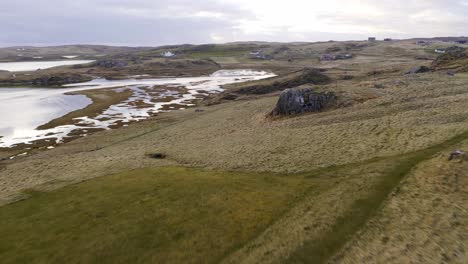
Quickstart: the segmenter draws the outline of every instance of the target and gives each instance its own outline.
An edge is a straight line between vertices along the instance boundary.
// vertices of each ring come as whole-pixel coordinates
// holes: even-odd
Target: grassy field
[[[458,73],[452,76],[440,71],[408,75],[403,74],[413,66],[430,65],[434,52],[411,41],[389,42],[341,42],[262,45],[262,52],[274,55],[273,60],[257,61],[247,59],[244,54],[255,47],[238,44],[227,47],[212,45],[180,48],[177,60],[153,58],[130,68],[141,73],[148,68],[159,74],[178,66],[189,74],[203,70],[184,57],[214,58],[218,65],[209,60],[204,62],[206,72],[213,66],[224,68],[249,68],[273,71],[280,76],[269,80],[224,86],[235,98],[214,97],[191,109],[161,114],[123,128],[101,132],[63,144],[50,151],[30,151],[30,156],[0,161],[0,210],[0,256],[5,263],[37,262],[106,263],[327,263],[420,263],[441,262],[466,263],[466,171],[466,162],[447,162],[447,154],[455,148],[467,150],[468,123],[468,74]],[[266,115],[275,107],[281,89],[301,84],[293,81],[304,67],[319,67],[332,81],[319,84],[305,83],[304,87],[335,92],[340,99],[336,107],[323,112],[272,119]],[[318,56],[326,52],[354,54],[353,60],[319,62]],[[253,86],[276,88],[262,93],[245,93]],[[164,153],[166,159],[153,159],[147,156],[152,153]],[[0,157],[8,157],[8,150],[0,150]],[[92,113],[98,113],[100,108],[88,109]],[[150,50],[148,57],[161,51]],[[114,71],[122,77],[129,73]]]
[[[464,140],[468,139],[468,131],[445,142],[417,152],[407,154],[403,156],[395,157],[395,166],[387,171],[380,182],[377,183],[367,195],[368,196],[355,200],[350,209],[337,219],[329,232],[325,232],[321,238],[308,241],[291,256],[289,260],[292,263],[325,263],[341,249],[353,236],[358,231],[364,226],[367,221],[377,213],[379,208],[392,191],[394,191],[397,186],[403,178],[409,174],[417,165],[424,161],[429,159],[439,152],[449,149]]]
[[[468,198],[468,162],[452,161],[447,161],[448,154],[455,148],[460,149],[468,149],[468,140],[464,139],[446,150],[430,156],[411,170],[399,184],[395,190],[380,207],[375,217],[368,221],[358,234],[351,238],[333,259],[331,263],[456,263],[466,263],[468,259],[468,245],[465,240],[468,232],[468,212],[466,208],[466,202]]]
[[[154,169],[142,169],[99,178],[89,181],[69,186],[53,192],[33,192],[31,198],[0,208],[0,255],[3,263],[145,263],[151,262],[166,263],[212,263],[255,236],[280,216],[309,189],[318,189],[312,181],[300,176],[284,176],[267,173],[235,173],[171,167]]]
[[[22,263],[26,262],[43,263],[141,263],[155,262],[162,263],[272,263],[278,262],[299,263],[325,263],[338,252],[379,212],[379,208],[405,177],[421,162],[468,139],[468,133],[463,133],[445,142],[428,148],[401,156],[373,159],[359,163],[328,167],[301,174],[250,173],[169,167],[139,169],[98,178],[69,186],[50,192],[29,191],[30,198],[0,208],[0,234],[4,239],[0,246],[0,254],[4,263]]]

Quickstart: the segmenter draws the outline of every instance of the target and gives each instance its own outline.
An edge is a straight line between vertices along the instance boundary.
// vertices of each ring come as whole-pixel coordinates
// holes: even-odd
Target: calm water
[[[62,89],[22,88],[0,88],[0,147],[10,147],[22,143],[30,143],[37,140],[49,139],[59,143],[72,131],[78,129],[85,129],[101,128],[108,129],[113,125],[143,120],[160,111],[164,106],[176,104],[181,107],[190,106],[192,101],[198,96],[221,92],[221,85],[232,83],[263,79],[274,76],[273,74],[261,71],[241,70],[221,70],[209,76],[181,78],[144,79],[140,80],[133,79],[114,81],[99,79],[90,82],[68,85]],[[79,95],[64,95],[68,92],[104,88],[115,88],[118,92],[129,88],[133,94],[127,101],[111,106],[94,119],[85,116],[75,119],[76,123],[38,131],[37,127],[72,111],[83,108],[90,104],[91,100],[85,96]],[[168,98],[172,99],[167,102],[158,102],[154,99]],[[143,107],[137,107],[133,104],[137,101],[144,103]],[[187,90],[177,89],[181,87]]]
[[[34,71],[40,69],[46,69],[55,67],[60,66],[73,65],[84,64],[89,63],[94,61],[92,60],[63,60],[61,61],[43,61],[21,62],[10,62],[0,63],[0,70],[8,71],[13,72],[30,71]]]

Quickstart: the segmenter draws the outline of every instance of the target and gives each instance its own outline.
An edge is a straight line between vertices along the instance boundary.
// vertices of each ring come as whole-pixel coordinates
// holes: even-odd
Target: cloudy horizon
[[[16,0],[0,5],[0,46],[16,46],[29,45],[40,46],[74,44],[93,44],[135,46],[153,46],[188,43],[192,44],[233,42],[238,41],[273,41],[280,42],[346,40],[358,40],[373,36],[380,38],[386,37],[400,39],[423,37],[468,36],[468,0],[404,0],[344,0],[308,1],[290,0],[286,2],[276,2],[264,0],[205,0],[201,1],[177,0],[37,0]]]

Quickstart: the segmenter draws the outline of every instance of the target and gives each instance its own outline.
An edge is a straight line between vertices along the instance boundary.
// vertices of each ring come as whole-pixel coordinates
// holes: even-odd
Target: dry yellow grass
[[[328,188],[320,192],[311,192],[273,225],[267,229],[259,236],[232,254],[226,257],[221,263],[283,263],[288,262],[289,257],[299,249],[308,241],[321,241],[324,235],[330,232],[338,218],[343,217],[355,201],[365,198],[373,187],[385,177],[385,172],[397,163],[392,161],[382,161],[368,162],[317,172],[316,180],[324,183]]]
[[[333,263],[468,263],[468,246],[466,242],[468,231],[468,162],[447,161],[449,150],[439,155],[419,165],[400,185],[386,203],[379,215],[368,224],[364,230],[349,243],[335,259]],[[463,149],[468,149],[468,140],[459,146]]]
[[[276,98],[270,97],[244,102],[237,102],[206,108],[206,112],[198,113],[191,110],[165,115],[174,118],[172,122],[149,122],[119,131],[108,131],[77,141],[53,151],[36,155],[34,159],[25,159],[7,166],[0,179],[0,198],[5,199],[23,189],[51,181],[73,180],[93,177],[128,168],[178,164],[226,169],[242,169],[261,171],[294,172],[310,170],[314,168],[356,162],[379,156],[389,156],[421,149],[443,141],[468,129],[468,93],[467,74],[453,77],[431,74],[414,77],[379,79],[386,86],[384,90],[369,88],[361,82],[345,82],[339,88],[344,92],[366,97],[368,92],[376,98],[350,107],[274,121],[265,120],[265,116],[274,106]],[[170,158],[165,161],[155,161],[145,158],[143,153],[164,152]],[[108,145],[112,146],[92,152],[87,151]]]

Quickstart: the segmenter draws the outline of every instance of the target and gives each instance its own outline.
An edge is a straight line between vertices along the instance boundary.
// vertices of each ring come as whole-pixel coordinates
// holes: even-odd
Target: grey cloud
[[[383,15],[373,17],[342,15],[338,15],[331,13],[319,16],[319,18],[324,20],[331,24],[342,24],[362,26],[371,26],[377,29],[374,35],[381,37],[391,35],[402,38],[413,37],[456,36],[460,36],[464,34],[468,34],[468,15],[468,6],[463,3],[467,1],[453,0],[442,1],[436,0],[410,0],[404,1],[384,0],[379,1],[369,0],[360,1],[369,4],[377,8],[377,10],[382,11]]]
[[[131,45],[156,45],[176,43],[200,43],[213,42],[209,37],[213,34],[223,34],[232,27],[232,23],[229,19],[212,17],[194,16],[197,12],[223,13],[227,18],[240,15],[240,11],[233,7],[228,8],[213,1],[204,1],[202,5],[194,1],[182,0],[145,1],[141,0],[132,1],[126,0],[103,0],[95,1],[87,0],[65,1],[52,0],[46,1],[38,1],[16,0],[15,4],[11,2],[0,5],[0,45],[19,45],[28,44],[45,45],[50,44],[93,43]]]
[[[233,1],[207,0],[194,1],[190,0],[14,0],[0,4],[0,45],[47,45],[80,43],[147,46],[186,43],[207,43],[215,40],[212,36],[217,36],[223,41],[254,40],[281,41],[315,41],[333,39],[339,40],[348,39],[360,39],[368,35],[363,33],[347,33],[343,34],[328,32],[310,32],[290,33],[287,27],[279,27],[268,33],[263,32],[245,33],[236,27],[240,21],[257,21],[254,13]],[[411,37],[441,35],[468,35],[468,0],[450,0],[446,1],[432,0],[360,0],[355,3],[366,3],[382,11],[383,16],[359,16],[342,13],[338,10],[332,10],[327,14],[318,14],[317,18],[331,25],[346,25],[364,28],[369,25],[376,29],[375,36],[380,37],[386,36],[395,37]]]

